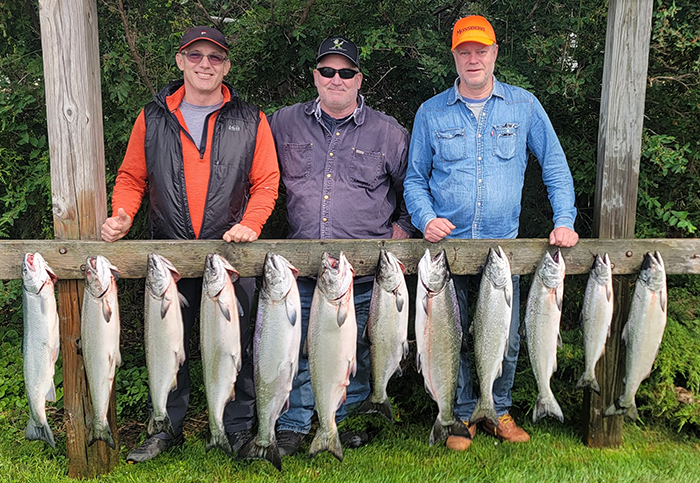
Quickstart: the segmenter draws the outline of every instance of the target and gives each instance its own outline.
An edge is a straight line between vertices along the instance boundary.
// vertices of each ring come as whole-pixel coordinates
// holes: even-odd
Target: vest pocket
[[[380,183],[380,169],[382,165],[383,154],[380,152],[371,152],[356,148],[352,148],[352,153],[350,167],[349,178],[360,187],[372,190],[376,188]]]
[[[465,129],[461,128],[459,129],[453,129],[438,131],[436,132],[437,136],[438,153],[440,158],[442,161],[453,162],[466,159],[467,155],[467,147]]]
[[[517,144],[520,123],[506,123],[505,125],[499,126],[493,126],[494,133],[493,142],[493,151],[494,155],[503,160],[511,159],[515,155]]]
[[[310,175],[313,143],[298,144],[294,143],[284,143],[281,164],[282,175],[286,178],[291,179],[295,179],[308,178]]]

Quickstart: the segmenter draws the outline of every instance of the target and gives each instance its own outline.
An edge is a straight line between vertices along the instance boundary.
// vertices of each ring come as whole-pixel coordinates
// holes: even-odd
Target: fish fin
[[[301,347],[301,356],[304,358],[308,358],[308,337],[306,337]]]
[[[420,354],[417,354],[416,357],[416,371],[419,373],[423,372],[421,370],[422,366],[421,365],[421,361]]]
[[[47,311],[47,305],[46,307],[47,302],[44,297],[41,297],[40,300],[40,310],[42,314],[45,314]]]
[[[232,355],[237,372],[240,372],[242,365],[242,357],[238,356],[240,355]]]
[[[629,419],[633,421],[637,421],[638,419],[638,414],[636,404],[636,403],[633,399],[632,403],[625,414],[625,416]]]
[[[38,425],[30,418],[27,426],[25,430],[25,438],[28,440],[41,440],[45,442],[55,449],[55,443],[53,434],[48,424],[48,422],[43,425]]]
[[[480,397],[472,414],[469,421],[470,424],[474,424],[482,420],[487,419],[491,421],[496,426],[498,426],[498,417],[492,400],[488,401]]]
[[[169,435],[174,438],[175,437],[174,432],[171,421],[167,413],[162,420],[156,420],[153,415],[151,417],[148,423],[147,430],[148,437],[154,436],[156,434],[163,432],[165,432]]]
[[[369,323],[366,323],[361,336],[361,340],[367,341],[369,338]]]
[[[117,349],[114,359],[115,361],[115,365],[117,366],[121,366],[122,364],[122,359],[121,354],[119,349]]]
[[[666,313],[667,305],[667,294],[665,289],[662,289],[660,295],[660,300],[661,308],[664,313]]]
[[[504,289],[506,302],[508,307],[511,308],[512,308],[512,303],[513,295],[512,290],[508,290],[507,287]]]
[[[541,419],[546,416],[554,417],[562,423],[564,422],[564,417],[560,407],[553,395],[549,397],[545,398],[538,397],[537,401],[533,410],[533,423],[537,423]]]
[[[190,305],[187,299],[184,295],[179,292],[178,291],[178,296],[181,308],[182,307],[189,307]]]
[[[342,462],[343,458],[342,446],[337,428],[334,423],[333,426],[325,431],[319,428],[311,444],[309,451],[309,457],[313,457],[324,451],[330,451],[338,460]]]
[[[421,300],[423,310],[425,314],[428,314],[429,310],[428,306],[429,300],[428,302],[429,297],[427,295]]]
[[[628,329],[629,323],[630,322],[626,323],[624,327],[621,335],[621,339],[626,343],[627,341],[628,333]],[[609,332],[610,334],[610,331]]]
[[[56,395],[55,386],[53,382],[52,382],[47,392],[46,399],[48,401],[55,402],[56,400]]]
[[[353,378],[356,374],[357,370],[357,362],[356,358],[354,358],[349,362],[348,373],[348,381],[350,377],[351,374]]]
[[[289,321],[292,326],[295,326],[297,319],[298,316],[296,308],[292,302],[288,300],[285,303],[287,316]]]
[[[555,290],[555,295],[556,305],[560,313],[562,311],[563,301],[563,291],[562,284],[560,284]]]
[[[497,374],[496,378],[501,377],[501,376],[503,372],[503,366],[502,361],[499,365]],[[506,351],[507,353],[507,348]]]
[[[208,452],[213,448],[218,447],[224,451],[228,456],[232,456],[233,452],[229,441],[227,436],[225,432],[221,432],[213,435],[209,429],[206,434],[205,451]]]
[[[243,317],[245,314],[245,312],[241,303],[240,300],[236,299],[239,316],[239,317]]]
[[[355,414],[369,414],[376,413],[380,414],[386,418],[389,422],[394,423],[394,417],[392,409],[389,400],[387,399],[380,403],[376,403],[372,402],[372,394],[366,399],[365,399],[355,412]]]
[[[606,285],[606,298],[609,303],[612,299],[613,295],[613,289],[611,284],[609,283],[607,284]]]
[[[256,443],[256,437],[244,444],[238,452],[237,459],[261,459],[270,462],[278,471],[282,471],[282,464],[278,446],[276,441],[266,447]]]
[[[432,446],[436,443],[441,441],[445,439],[449,436],[449,432],[448,428],[442,425],[439,418],[437,418],[431,430],[429,441],[429,445]]]
[[[76,343],[76,349],[77,355],[83,356],[82,355],[82,342],[81,338],[78,338],[75,343]]]
[[[398,366],[396,370],[392,375],[392,376],[395,375],[399,377],[401,377],[403,374],[402,370],[400,366]]]
[[[609,324],[608,327],[607,334],[607,338],[610,338],[611,334],[611,325],[613,324]],[[603,353],[605,353],[605,346],[603,349]]]
[[[170,298],[166,296],[164,296],[161,301],[160,314],[161,319],[164,319],[169,309],[172,302]]]
[[[582,311],[579,315],[578,320],[578,324],[581,326],[583,326],[583,313]]]
[[[347,317],[348,313],[348,305],[345,303],[341,303],[338,308],[337,317],[337,321],[338,327],[342,327]]]
[[[112,313],[112,309],[111,307],[105,298],[103,298],[102,303],[102,312],[106,322],[109,323],[111,319]]]
[[[395,299],[396,305],[398,312],[402,312],[403,307],[405,303],[405,301],[402,294],[397,291],[394,292],[395,296]]]
[[[219,298],[217,301],[217,303],[222,313],[228,322],[231,322],[231,314],[228,305]]]
[[[100,440],[105,442],[111,449],[116,449],[116,447],[109,424],[103,424],[102,422],[94,421],[90,429],[88,439],[88,446],[92,446],[96,441]]]
[[[563,347],[563,341],[562,343],[561,332],[557,333],[557,348],[560,349]]]
[[[409,345],[407,340],[404,340],[402,344],[403,352],[403,358],[405,358],[408,356],[409,352]]]

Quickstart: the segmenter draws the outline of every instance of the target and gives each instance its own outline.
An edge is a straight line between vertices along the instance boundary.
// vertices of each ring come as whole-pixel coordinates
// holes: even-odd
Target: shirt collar
[[[358,94],[358,104],[354,112],[349,118],[350,119],[354,120],[355,124],[359,126],[359,125],[363,125],[366,113],[364,97],[360,94]],[[317,121],[321,123],[321,115],[320,98],[317,98],[316,100],[308,104],[304,112],[308,115],[314,115]]]
[[[466,103],[465,98],[461,94],[459,90],[459,86],[460,80],[458,76],[453,84],[453,88],[449,90],[448,94],[447,105],[452,105],[459,101]],[[492,91],[489,97],[494,96],[501,98],[504,98],[504,89],[501,83],[493,75],[493,86]]]

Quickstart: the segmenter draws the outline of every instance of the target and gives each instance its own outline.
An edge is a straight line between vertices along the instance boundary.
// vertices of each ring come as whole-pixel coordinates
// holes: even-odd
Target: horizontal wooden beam
[[[225,256],[239,272],[241,276],[261,276],[265,254],[269,251],[281,254],[298,268],[301,276],[316,276],[324,251],[336,256],[343,250],[358,276],[373,274],[381,247],[391,251],[406,265],[407,274],[415,273],[418,261],[428,247],[434,255],[440,249],[446,250],[452,272],[456,274],[475,274],[481,271],[490,247],[501,246],[509,257],[513,274],[533,274],[545,250],[553,251],[545,239],[485,240],[448,240],[435,244],[418,239],[406,240],[259,240],[253,243],[237,244],[220,241],[181,241],[159,240],[120,241],[113,243],[72,240],[0,240],[0,279],[21,279],[21,265],[25,252],[40,252],[61,279],[83,279],[86,257],[101,254],[119,268],[123,278],[144,278],[146,274],[147,255],[152,252],[159,253],[172,261],[183,277],[197,277],[202,275],[206,253],[214,252]],[[567,275],[588,273],[596,253],[608,253],[614,265],[613,273],[617,275],[637,273],[646,252],[659,251],[664,258],[667,274],[700,274],[700,239],[581,239],[575,247],[561,250],[567,265]]]

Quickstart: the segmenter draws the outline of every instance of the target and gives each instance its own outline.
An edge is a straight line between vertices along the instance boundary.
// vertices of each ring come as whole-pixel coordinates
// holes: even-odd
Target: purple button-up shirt
[[[391,238],[393,221],[409,234],[414,231],[403,200],[403,181],[405,177],[410,135],[394,118],[365,106],[363,97],[359,96],[358,107],[350,117],[331,133],[323,124],[318,100],[282,108],[270,117],[270,125],[275,142],[281,169],[281,177],[286,189],[286,200],[290,239],[354,239]]]

